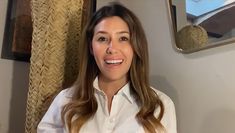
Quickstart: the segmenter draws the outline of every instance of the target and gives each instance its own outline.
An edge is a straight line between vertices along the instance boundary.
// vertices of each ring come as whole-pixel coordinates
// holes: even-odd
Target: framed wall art
[[[1,58],[5,59],[9,59],[29,62],[30,57],[31,53],[32,30],[32,21],[31,17],[30,0],[8,0],[8,4],[6,18],[5,28],[2,47]]]

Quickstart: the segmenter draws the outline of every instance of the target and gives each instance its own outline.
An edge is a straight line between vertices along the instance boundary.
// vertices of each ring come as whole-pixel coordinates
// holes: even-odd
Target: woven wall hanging
[[[55,95],[63,88],[70,86],[75,80],[77,76],[78,72],[78,47],[82,29],[87,20],[91,15],[95,5],[95,0],[32,0],[31,3],[33,24],[32,47],[32,53],[30,61],[31,65],[30,70],[29,89],[27,103],[25,130],[26,133],[36,133],[36,128],[42,117],[48,108]]]

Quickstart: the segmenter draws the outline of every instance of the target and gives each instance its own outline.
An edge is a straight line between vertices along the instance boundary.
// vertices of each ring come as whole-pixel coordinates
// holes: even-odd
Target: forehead
[[[124,31],[129,32],[129,28],[126,22],[121,18],[117,16],[111,16],[113,17],[108,17],[101,20],[95,27],[94,32],[105,31],[114,31],[112,32],[119,31]]]

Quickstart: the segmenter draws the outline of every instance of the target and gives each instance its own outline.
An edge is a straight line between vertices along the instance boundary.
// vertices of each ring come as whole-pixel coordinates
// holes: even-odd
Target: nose
[[[106,50],[106,54],[113,54],[117,53],[118,49],[117,47],[117,43],[113,42],[115,41],[110,41],[110,42]]]

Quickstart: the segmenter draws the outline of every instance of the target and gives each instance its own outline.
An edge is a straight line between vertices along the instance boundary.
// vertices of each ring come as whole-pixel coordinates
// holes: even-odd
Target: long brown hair
[[[110,3],[112,4],[103,7],[98,10],[93,16],[84,29],[80,46],[79,57],[79,72],[78,77],[74,85],[77,88],[73,96],[72,101],[65,105],[62,113],[62,117],[63,121],[69,129],[69,132],[79,132],[83,124],[89,120],[95,114],[98,107],[96,99],[94,95],[94,91],[93,82],[99,71],[93,56],[90,51],[95,26],[101,21],[106,18],[114,16],[118,16],[126,22],[129,28],[131,36],[131,43],[134,51],[134,55],[130,69],[129,73],[131,88],[137,97],[138,101],[140,105],[140,110],[136,116],[138,122],[142,124],[146,132],[157,133],[164,131],[164,128],[160,122],[162,118],[164,110],[163,104],[156,93],[150,88],[149,79],[149,62],[147,40],[143,29],[141,24],[139,20],[135,15],[135,14],[125,7],[118,3]],[[160,113],[157,118],[154,116],[154,112],[157,107],[160,107]]]

